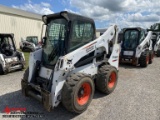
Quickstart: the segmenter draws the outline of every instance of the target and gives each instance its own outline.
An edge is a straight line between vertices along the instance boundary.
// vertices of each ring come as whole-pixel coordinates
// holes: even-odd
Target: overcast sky
[[[160,22],[160,0],[44,0],[4,0],[0,2],[0,4],[15,8],[22,9],[27,11],[34,12],[40,14],[48,14],[57,12],[65,10],[87,16],[92,18],[95,20],[97,28],[106,28],[110,25],[113,24],[117,24],[120,28],[127,27],[132,27],[132,26],[148,28],[151,24],[158,22]]]

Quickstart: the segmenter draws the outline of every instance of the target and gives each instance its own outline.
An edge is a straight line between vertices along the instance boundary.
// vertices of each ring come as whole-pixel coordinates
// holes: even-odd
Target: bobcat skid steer
[[[9,72],[17,70],[22,69],[24,68],[25,60],[24,55],[23,53],[16,50],[16,48],[14,40],[14,35],[12,34],[0,34],[0,72],[1,76],[3,74],[5,74]]]
[[[22,92],[25,96],[29,96],[34,98],[40,101],[48,111],[57,106],[61,102],[67,110],[77,113],[81,113],[86,110],[92,99],[94,94],[95,86],[100,91],[106,94],[110,94],[115,88],[117,83],[118,77],[119,51],[120,47],[117,40],[118,34],[118,29],[116,25],[110,26],[105,33],[101,36],[95,40],[95,25],[92,19],[71,13],[64,11],[62,12],[44,16],[42,18],[46,26],[46,30],[45,37],[43,37],[43,45],[42,49],[36,51],[30,54],[29,67],[25,72],[23,78],[21,82],[22,88]]]
[[[20,45],[20,49],[25,52],[30,51],[28,52],[32,52],[41,48],[41,46],[38,42],[38,36],[28,36],[27,35],[26,40],[22,40],[19,44]]]
[[[124,28],[123,31],[123,36],[121,37],[122,41],[121,47],[120,62],[121,63],[132,63],[132,65],[139,65],[139,63],[141,67],[147,67],[147,65],[152,63],[153,58],[154,54],[153,50],[151,36],[152,38],[152,33],[151,31],[146,34],[146,31],[144,29],[137,27],[139,28]]]
[[[147,29],[147,31],[152,31],[152,39],[153,43],[154,53],[158,56],[156,57],[160,57],[160,23],[156,23],[152,25],[151,25],[150,29]]]
[[[156,41],[154,45],[153,44],[154,49],[154,53],[155,53],[157,57],[160,57],[160,35],[156,38],[155,42]],[[152,36],[153,36],[153,35],[152,34]]]

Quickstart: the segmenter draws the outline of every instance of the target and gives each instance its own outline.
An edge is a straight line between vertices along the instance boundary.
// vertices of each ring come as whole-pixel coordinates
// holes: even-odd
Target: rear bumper
[[[22,79],[21,83],[22,93],[23,95],[28,97],[32,97],[41,102],[46,110],[49,111],[51,111],[52,106],[51,101],[52,103],[51,98],[51,94],[50,92],[43,89],[38,86],[30,84]]]
[[[6,72],[10,72],[16,70],[23,69],[25,65],[25,61],[19,61],[13,62],[15,61],[7,63],[6,64],[4,70]]]
[[[133,65],[137,65],[138,63],[138,59],[134,57],[130,58],[122,57],[121,56],[119,62],[122,63],[131,63]]]

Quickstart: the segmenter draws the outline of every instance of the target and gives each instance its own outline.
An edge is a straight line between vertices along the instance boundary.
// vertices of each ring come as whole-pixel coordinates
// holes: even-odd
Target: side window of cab
[[[140,32],[140,36],[139,45],[145,38],[145,32],[143,31]]]
[[[69,50],[70,52],[90,42],[94,39],[94,28],[92,23],[80,21],[74,21],[72,29],[72,33],[70,42],[70,46]]]

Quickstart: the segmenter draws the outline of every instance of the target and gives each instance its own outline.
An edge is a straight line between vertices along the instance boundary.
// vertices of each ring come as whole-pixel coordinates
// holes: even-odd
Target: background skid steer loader
[[[0,74],[4,74],[11,71],[22,69],[24,68],[25,60],[24,55],[23,53],[16,50],[16,48],[14,40],[14,35],[12,34],[0,34]]]
[[[44,38],[44,42],[43,48],[34,52],[30,54],[29,67],[25,72],[23,78],[21,82],[22,88],[22,92],[25,96],[29,96],[33,97],[42,102],[45,108],[49,111],[53,108],[57,106],[61,102],[67,110],[77,113],[81,113],[86,110],[92,99],[94,94],[95,86],[100,91],[106,94],[110,94],[115,88],[117,83],[118,77],[119,51],[120,47],[117,40],[118,34],[118,29],[116,25],[110,26],[107,30],[103,35],[96,39],[95,38],[95,25],[93,20],[85,17],[64,11],[59,13],[43,16],[43,20],[46,26],[46,33]]]
[[[41,48],[41,46],[38,41],[38,36],[28,36],[27,35],[26,40],[22,40],[19,44],[20,45],[20,49],[23,51],[27,51],[32,52]]]
[[[153,58],[154,54],[153,50],[151,36],[152,38],[152,33],[151,31],[146,34],[146,31],[144,29],[137,27],[139,28],[124,28],[123,31],[123,36],[121,37],[122,41],[121,47],[120,62],[121,63],[126,63],[124,62],[131,63],[134,65],[136,65],[140,64],[141,67],[147,67],[147,65],[152,63]]]
[[[160,58],[160,35],[156,38],[156,42],[154,46],[152,47],[154,47],[154,51],[158,58],[159,56]],[[152,34],[152,36],[153,36],[153,35]]]
[[[147,31],[152,31],[152,39],[153,43],[154,53],[158,56],[156,57],[160,57],[160,23],[156,23],[152,25],[151,25],[150,29],[147,29]]]

